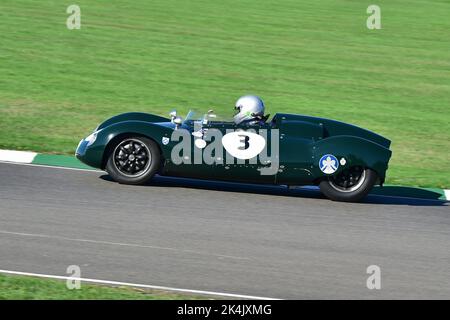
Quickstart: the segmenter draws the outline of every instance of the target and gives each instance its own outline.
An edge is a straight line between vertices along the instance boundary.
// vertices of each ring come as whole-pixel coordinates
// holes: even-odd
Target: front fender
[[[338,170],[333,174],[335,175],[343,170],[352,166],[363,166],[374,170],[378,175],[380,184],[384,182],[389,160],[392,154],[392,151],[374,142],[361,138],[353,136],[336,136],[317,141],[313,146],[313,172],[316,177],[321,177],[328,176],[320,170],[319,163],[320,159],[323,155],[330,154],[334,155],[339,161],[343,158],[345,159],[345,165],[339,165]]]
[[[166,118],[159,116],[151,114],[139,112],[127,112],[129,113],[125,113],[114,116],[106,120],[98,126],[96,130],[99,130],[107,127],[113,124],[128,121],[134,121],[151,122],[149,123],[158,122],[168,122],[171,120]]]
[[[141,121],[124,121],[122,122],[114,123],[98,131],[96,140],[91,146],[87,147],[79,158],[81,161],[89,165],[97,168],[104,169],[106,154],[109,150],[110,143],[124,135],[133,136],[145,136],[155,141],[160,148],[163,158],[170,158],[170,154],[172,146],[172,142],[166,145],[161,143],[163,137],[167,137],[170,138],[174,129],[171,123],[153,123]]]

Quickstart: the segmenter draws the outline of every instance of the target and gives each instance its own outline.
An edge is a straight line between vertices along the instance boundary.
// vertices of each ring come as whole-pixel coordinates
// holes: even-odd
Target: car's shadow
[[[161,176],[157,175],[143,186],[189,188],[230,192],[237,192],[261,194],[280,196],[300,197],[309,198],[326,199],[320,192],[317,186],[309,186],[290,188],[285,186],[252,184],[220,181]],[[443,194],[429,190],[411,187],[389,186],[383,187],[375,187],[371,193],[361,203],[376,204],[403,205],[422,206],[440,206],[445,205],[450,202],[439,199]],[[99,178],[109,181],[113,181],[109,175],[103,175]]]

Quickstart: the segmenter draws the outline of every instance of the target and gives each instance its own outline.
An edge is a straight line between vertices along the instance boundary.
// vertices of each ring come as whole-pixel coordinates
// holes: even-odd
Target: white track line
[[[146,245],[127,243],[114,242],[98,240],[86,239],[64,237],[41,234],[37,234],[17,232],[8,231],[4,230],[0,230],[0,234],[5,234],[18,236],[40,238],[57,240],[88,243],[109,245],[114,246],[133,247],[137,248],[152,249],[163,250],[175,252],[179,252],[193,254],[218,257],[219,258],[223,258],[239,260],[252,260],[247,257],[242,257],[227,255],[216,253],[217,254],[185,249],[180,249],[169,247],[165,247],[150,245]]]
[[[24,272],[5,270],[0,270],[0,273],[7,274],[37,277],[64,280],[77,280],[87,282],[117,286],[125,286],[139,288],[144,288],[158,290],[170,291],[174,291],[193,294],[206,295],[226,297],[235,298],[255,300],[281,300],[274,298],[264,297],[236,294],[208,291],[176,288],[170,287],[150,285],[123,282],[104,280],[84,278],[80,278],[64,276],[60,276],[34,273]]]

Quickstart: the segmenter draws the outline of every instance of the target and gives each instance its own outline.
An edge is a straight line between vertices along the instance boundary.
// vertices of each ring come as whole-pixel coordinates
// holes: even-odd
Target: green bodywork
[[[225,130],[248,129],[258,130],[265,129],[269,132],[274,129],[279,129],[279,169],[277,173],[272,175],[260,175],[260,169],[264,166],[260,163],[251,164],[247,161],[235,163],[231,165],[221,164],[174,164],[171,160],[172,148],[179,142],[170,140],[174,130],[185,129],[192,133],[194,129],[193,124],[186,121],[177,128],[169,119],[154,115],[143,113],[125,113],[108,119],[96,128],[97,135],[95,141],[89,146],[85,139],[81,140],[76,153],[78,159],[90,166],[103,169],[114,145],[127,136],[144,136],[153,140],[158,144],[162,156],[160,174],[163,175],[257,183],[265,183],[295,185],[309,185],[319,183],[321,179],[330,176],[323,173],[319,167],[319,160],[323,155],[332,154],[338,159],[345,158],[345,165],[340,165],[334,175],[338,175],[341,171],[354,166],[361,166],[372,169],[378,174],[378,184],[383,184],[391,155],[389,140],[370,131],[355,126],[332,120],[299,115],[285,114],[276,114],[270,123],[260,124],[256,126],[236,125],[231,122],[210,122],[203,125],[203,129],[218,129],[225,133]],[[170,139],[167,144],[162,143],[163,137]]]

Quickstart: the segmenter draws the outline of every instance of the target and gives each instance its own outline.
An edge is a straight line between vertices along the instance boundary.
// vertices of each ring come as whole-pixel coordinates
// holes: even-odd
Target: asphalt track
[[[355,204],[331,202],[312,190],[288,190],[282,187],[253,186],[158,177],[147,186],[125,186],[110,181],[105,173],[0,163],[0,269],[58,275],[64,275],[68,265],[80,265],[83,277],[98,279],[278,298],[311,299],[360,298],[365,299],[396,298],[450,298],[450,206],[443,201],[371,196],[363,203]],[[381,290],[369,290],[366,286],[368,265],[378,265],[381,269]]]

